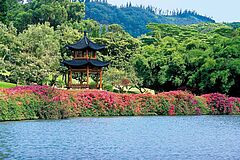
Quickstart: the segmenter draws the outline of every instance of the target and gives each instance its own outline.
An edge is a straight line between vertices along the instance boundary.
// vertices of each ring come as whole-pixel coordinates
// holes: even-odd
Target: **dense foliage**
[[[240,28],[240,22],[233,22],[231,23],[225,23],[228,25],[234,28],[235,29]]]
[[[184,10],[186,11],[179,10],[175,10],[171,11],[168,10],[164,11],[160,9],[155,8],[151,6],[143,7],[145,6],[132,6],[130,2],[125,6],[118,7],[109,4],[104,1],[97,0],[92,2],[86,3],[86,18],[93,19],[103,24],[119,24],[123,26],[125,30],[135,37],[139,36],[148,32],[148,30],[145,26],[149,23],[152,22],[166,24],[175,24],[182,25],[199,23],[203,22],[207,22],[214,23],[215,21],[210,18],[200,15],[193,11]]]
[[[143,36],[142,39],[143,44],[134,58],[134,67],[138,75],[144,79],[144,86],[166,91],[168,90],[187,89],[199,94],[213,92],[227,93],[233,95],[240,95],[239,89],[240,79],[240,71],[239,73],[240,65],[240,30],[220,24],[204,24],[185,26],[181,26],[158,24],[149,24],[148,27],[152,30],[149,36]]]
[[[84,91],[69,91],[59,90],[45,86],[29,86],[27,87],[18,87],[10,89],[5,89],[0,91],[0,120],[13,120],[36,119],[57,119],[73,117],[92,116],[122,116],[145,115],[168,115],[172,116],[177,115],[195,115],[210,114],[214,115],[231,114],[240,114],[240,99],[231,97],[230,98],[225,95],[219,94],[209,94],[198,97],[187,92],[180,91],[164,92],[156,95],[146,94],[119,94],[103,91],[94,91],[90,90]]]
[[[48,22],[53,26],[56,28],[59,25],[68,21],[79,21],[83,19],[85,15],[85,7],[83,3],[77,2],[71,2],[68,0],[47,0],[49,1],[43,0],[32,0],[31,3],[24,4],[20,3],[16,0],[2,0],[0,3],[2,16],[1,16],[0,20],[6,24],[13,22],[14,25],[18,30],[20,32],[27,28],[28,24],[35,24]]]

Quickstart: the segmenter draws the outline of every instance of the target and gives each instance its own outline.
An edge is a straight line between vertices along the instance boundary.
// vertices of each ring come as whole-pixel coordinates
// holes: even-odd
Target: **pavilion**
[[[87,37],[86,32],[84,32],[84,37],[74,44],[68,45],[66,47],[71,53],[74,59],[70,60],[66,60],[61,63],[68,68],[68,82],[67,87],[68,89],[73,88],[90,88],[90,77],[96,82],[96,86],[93,88],[98,89],[102,89],[102,81],[103,67],[108,67],[109,63],[110,62],[105,62],[98,60],[97,59],[97,51],[101,51],[105,49],[105,45],[101,45],[93,42]],[[74,82],[78,81],[76,82],[78,83],[73,83],[73,78],[76,80]]]

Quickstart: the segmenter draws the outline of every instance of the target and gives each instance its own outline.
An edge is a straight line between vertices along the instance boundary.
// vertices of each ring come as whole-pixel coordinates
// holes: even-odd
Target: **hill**
[[[135,37],[139,36],[148,32],[146,25],[151,22],[155,23],[168,24],[174,24],[181,25],[194,24],[203,22],[214,23],[215,21],[208,17],[200,15],[194,11],[190,11],[186,10],[185,11],[179,10],[169,11],[165,11],[154,8],[150,6],[146,7],[142,6],[132,6],[131,3],[124,6],[119,7],[109,4],[105,1],[103,2],[96,1],[92,2],[85,2],[86,8],[86,19],[93,19],[97,21],[102,24],[118,24],[122,25],[125,30]]]
[[[240,22],[234,22],[230,23],[226,23],[226,25],[227,25],[234,28],[235,29],[240,28]]]

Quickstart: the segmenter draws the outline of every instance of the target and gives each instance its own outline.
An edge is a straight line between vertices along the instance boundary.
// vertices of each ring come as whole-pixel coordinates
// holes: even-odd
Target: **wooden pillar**
[[[76,59],[77,58],[77,54],[76,51],[72,51],[74,52],[74,58]]]
[[[99,69],[97,69],[97,73],[96,82],[96,87],[98,90],[98,86],[99,76]]]
[[[89,66],[87,66],[87,85],[89,85]]]
[[[71,89],[72,83],[72,70],[73,69],[69,68],[68,79],[68,87],[70,87]]]
[[[64,75],[64,80],[66,87],[67,85],[67,74],[69,73],[65,72]]]
[[[94,57],[92,58],[96,59],[96,50],[94,53]]]
[[[68,80],[67,87],[70,87],[70,69],[68,69],[68,74],[67,72],[68,76]]]
[[[86,51],[86,56],[87,60],[89,57],[88,53],[89,54],[88,50],[86,50]]]
[[[102,67],[100,70],[100,91],[102,88]]]
[[[84,58],[84,51],[81,51],[81,57]]]

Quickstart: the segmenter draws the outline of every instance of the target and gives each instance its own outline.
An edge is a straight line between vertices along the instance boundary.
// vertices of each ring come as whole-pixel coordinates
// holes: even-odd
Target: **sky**
[[[198,13],[202,15],[206,15],[209,17],[213,18],[215,21],[220,22],[240,22],[240,0],[108,0],[108,3],[120,6],[122,4],[126,4],[126,3],[131,1],[133,5],[134,4],[151,5],[155,7],[161,8],[165,10],[180,9],[185,9],[194,10],[198,12]]]

